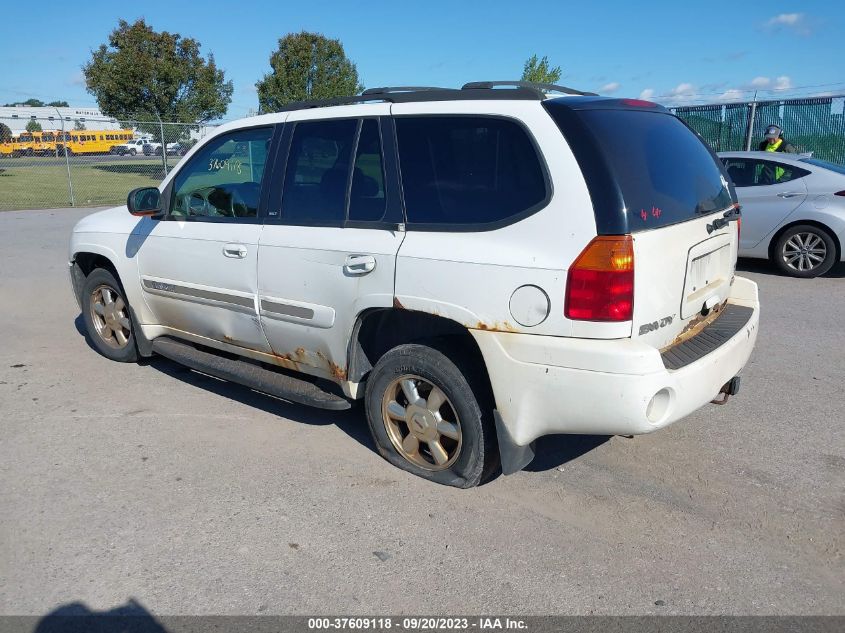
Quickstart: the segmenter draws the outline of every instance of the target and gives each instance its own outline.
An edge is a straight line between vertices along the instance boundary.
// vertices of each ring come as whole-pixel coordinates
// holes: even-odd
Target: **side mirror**
[[[151,187],[145,187],[143,188],[136,188],[129,193],[127,199],[127,206],[130,213],[134,216],[154,216],[162,213],[161,198],[161,193],[157,188]]]

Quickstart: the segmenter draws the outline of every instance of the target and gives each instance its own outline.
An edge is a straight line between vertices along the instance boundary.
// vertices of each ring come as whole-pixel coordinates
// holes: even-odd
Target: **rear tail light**
[[[845,190],[840,191],[833,194],[836,196],[840,196],[845,197]]]
[[[634,262],[633,241],[630,235],[619,236],[598,236],[592,240],[573,263],[568,274],[565,302],[565,317],[575,320],[606,321],[615,322],[632,320],[634,289]]]

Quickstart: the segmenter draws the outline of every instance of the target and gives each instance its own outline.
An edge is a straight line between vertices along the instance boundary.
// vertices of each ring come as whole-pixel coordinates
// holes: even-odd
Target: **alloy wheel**
[[[445,470],[454,464],[460,454],[462,443],[461,426],[455,409],[443,391],[424,378],[413,375],[402,375],[391,382],[384,394],[382,402],[382,416],[388,436],[399,454],[413,464],[430,471]]]
[[[800,272],[805,272],[815,269],[824,262],[827,256],[827,246],[824,240],[816,233],[808,232],[801,232],[794,235],[784,243],[782,254],[783,260],[788,267]]]
[[[102,341],[112,348],[121,349],[128,345],[131,334],[131,323],[125,301],[115,289],[106,285],[101,285],[96,287],[91,294],[90,303],[91,317],[96,331]]]

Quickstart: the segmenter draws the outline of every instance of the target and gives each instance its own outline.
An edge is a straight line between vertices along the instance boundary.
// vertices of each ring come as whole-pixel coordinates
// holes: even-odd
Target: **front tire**
[[[87,277],[82,290],[82,314],[89,340],[98,352],[111,360],[122,362],[134,362],[138,359],[131,313],[121,285],[112,273],[104,269],[97,268]]]
[[[129,151],[129,153],[131,156],[135,156],[137,152],[135,148],[131,148]]]
[[[827,273],[836,263],[837,255],[836,245],[831,235],[826,230],[814,225],[796,225],[785,231],[776,242],[773,255],[775,263],[782,272],[793,277],[804,278],[812,278]]]
[[[497,462],[498,455],[491,408],[479,395],[485,391],[477,384],[475,392],[464,374],[451,359],[439,351],[425,345],[405,344],[390,350],[376,364],[367,381],[365,402],[368,424],[379,453],[395,466],[436,483],[462,488],[477,486]]]

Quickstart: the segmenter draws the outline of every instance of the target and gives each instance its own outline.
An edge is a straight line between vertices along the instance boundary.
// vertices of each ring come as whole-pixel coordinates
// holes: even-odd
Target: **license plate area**
[[[706,240],[690,249],[687,266],[681,311],[681,319],[687,319],[701,312],[704,307],[711,307],[724,301],[728,296],[731,275],[733,274],[731,239],[729,235],[722,235]]]

